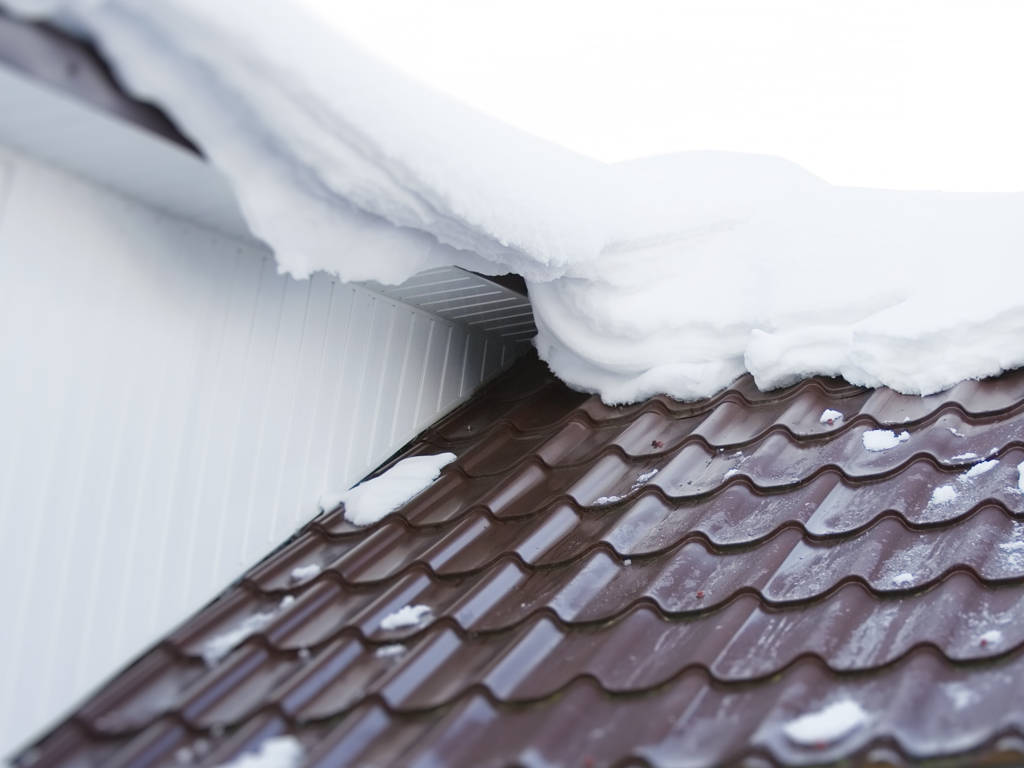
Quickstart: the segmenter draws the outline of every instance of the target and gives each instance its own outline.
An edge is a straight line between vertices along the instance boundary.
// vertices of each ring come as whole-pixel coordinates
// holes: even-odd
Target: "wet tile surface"
[[[1024,466],[1024,374],[1013,373],[922,399],[816,378],[784,390],[759,393],[748,377],[706,402],[682,403],[660,398],[617,409],[563,387],[531,358],[424,434],[403,455],[454,451],[458,458],[432,487],[372,527],[356,528],[337,509],[324,514],[89,700],[21,760],[39,765],[109,766],[214,765],[284,732],[302,741],[305,765],[501,766],[732,765],[904,764],[946,758],[954,764],[1019,764],[1024,758],[1024,506],[1018,465]],[[857,702],[867,719],[848,735],[807,746],[786,738],[786,723],[843,699]],[[383,617],[407,605],[428,605],[429,617],[413,627],[383,629]],[[864,433],[882,428],[907,437],[885,451],[866,450]],[[820,420],[826,408],[841,412],[843,419]],[[221,656],[209,649],[232,632]]]

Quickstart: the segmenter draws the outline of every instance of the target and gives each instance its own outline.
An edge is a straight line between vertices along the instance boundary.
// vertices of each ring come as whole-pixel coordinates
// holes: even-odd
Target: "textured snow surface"
[[[400,281],[425,268],[451,263],[494,274],[512,271],[526,276],[538,328],[537,349],[559,377],[612,403],[633,401],[661,392],[685,399],[711,395],[748,369],[762,388],[778,387],[812,374],[842,375],[853,383],[924,394],[1024,364],[1024,195],[979,195],[838,188],[779,158],[729,153],[695,152],[606,165],[536,139],[438,94],[369,57],[300,6],[265,0],[0,0],[15,10],[58,13],[58,19],[95,36],[130,88],[161,103],[232,183],[253,232],[273,247],[281,269],[300,277],[322,269],[348,280]],[[985,270],[964,269],[982,258]]]
[[[902,572],[893,577],[892,582],[895,586],[906,586],[914,582],[914,577],[912,573],[908,572]]]
[[[346,504],[344,518],[354,525],[365,526],[377,522],[389,513],[397,509],[425,489],[439,477],[443,467],[455,460],[455,454],[448,452],[442,454],[409,457],[398,462],[381,475],[363,482],[340,494],[325,494],[321,496],[321,507],[326,510],[333,509],[342,503]]]
[[[431,612],[431,607],[424,605],[408,605],[388,615],[381,621],[380,628],[384,630],[391,630],[408,627],[415,626],[419,624],[430,616]]]
[[[1024,494],[1024,461],[1017,465],[1018,475],[1018,486],[1017,490]]]
[[[820,711],[804,715],[789,722],[783,727],[785,735],[794,742],[803,746],[822,746],[838,741],[862,726],[867,719],[867,715],[857,703],[851,700],[844,700],[832,704]]]
[[[862,437],[863,445],[866,450],[876,452],[890,449],[910,439],[909,432],[905,431],[898,434],[890,430],[879,429],[866,431]]]
[[[218,768],[296,768],[301,762],[303,755],[303,749],[301,743],[292,736],[280,736],[266,739],[260,745],[256,752],[244,753],[228,763],[221,764]]]

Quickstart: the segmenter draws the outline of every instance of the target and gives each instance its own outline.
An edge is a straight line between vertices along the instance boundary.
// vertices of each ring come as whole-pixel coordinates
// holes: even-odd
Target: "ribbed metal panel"
[[[2,599],[9,620],[0,639],[0,755],[44,726],[144,647],[215,594],[313,514],[320,492],[348,486],[513,359],[523,345],[403,303],[364,287],[340,284],[324,276],[301,282],[281,276],[267,251],[162,214],[14,153],[0,152],[0,522]]]
[[[422,272],[398,286],[374,286],[380,291],[394,298],[499,338],[503,341],[523,344],[529,341],[536,333],[531,306],[527,297],[476,274],[454,267],[443,267]]]

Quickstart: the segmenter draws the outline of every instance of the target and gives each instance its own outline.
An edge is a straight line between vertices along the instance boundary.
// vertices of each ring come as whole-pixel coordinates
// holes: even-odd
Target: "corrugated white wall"
[[[257,247],[170,217],[26,157],[0,149],[0,547],[0,599],[5,626],[0,643],[0,755],[16,747],[218,591],[312,515],[321,490],[347,487],[491,376],[523,349],[367,290],[318,277],[303,283],[278,275],[271,255]]]

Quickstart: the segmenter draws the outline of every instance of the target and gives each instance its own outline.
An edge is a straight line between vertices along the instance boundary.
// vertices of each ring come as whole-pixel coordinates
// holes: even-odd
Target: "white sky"
[[[529,0],[451,0],[444,2],[393,0],[340,4],[335,0],[299,0],[315,8],[352,39],[417,78],[522,129],[601,160],[612,161],[692,149],[740,150],[784,156],[835,183],[864,186],[987,191],[1024,189],[1024,3],[1013,0],[633,0],[618,3]]]

